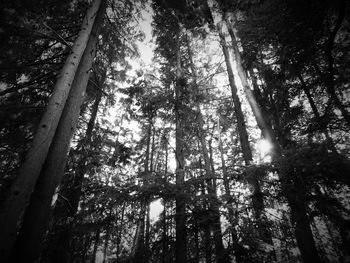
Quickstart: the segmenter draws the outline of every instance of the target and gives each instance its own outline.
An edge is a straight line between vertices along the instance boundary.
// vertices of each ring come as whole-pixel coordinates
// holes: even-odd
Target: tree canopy
[[[3,0],[0,6],[0,262],[72,263],[77,262],[153,263],[304,262],[350,262],[350,229],[350,7],[346,0],[253,0],[180,0],[105,0],[23,1]]]

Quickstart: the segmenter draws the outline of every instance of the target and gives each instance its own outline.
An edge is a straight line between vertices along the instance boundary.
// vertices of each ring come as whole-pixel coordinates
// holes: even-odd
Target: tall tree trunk
[[[119,263],[119,261],[120,247],[122,234],[123,226],[124,217],[125,207],[126,202],[124,201],[122,208],[121,214],[120,221],[119,225],[117,229],[117,233],[116,250],[116,263]]]
[[[222,235],[220,217],[220,213],[218,205],[219,202],[217,197],[216,190],[215,175],[211,168],[211,162],[207,147],[205,138],[204,123],[203,117],[201,112],[199,102],[195,102],[196,111],[197,115],[196,117],[198,130],[198,138],[200,142],[202,155],[204,160],[204,166],[206,174],[208,191],[210,195],[210,209],[213,213],[214,218],[212,227],[214,236],[215,244],[216,258],[218,263],[224,263],[229,261],[226,255],[222,240]],[[187,42],[189,57],[190,64],[193,78],[195,96],[199,94],[199,88],[197,82],[197,76],[196,69],[192,57],[192,53],[189,42],[187,37]]]
[[[36,183],[41,171],[61,117],[70,89],[88,41],[95,20],[96,14],[100,7],[101,0],[95,0],[92,5],[88,10],[81,29],[70,54],[65,63],[59,78],[56,83],[48,105],[44,114],[39,124],[30,149],[27,154],[24,162],[20,169],[19,174],[12,185],[8,195],[1,205],[0,212],[0,230],[1,234],[0,241],[0,261],[6,262],[8,258],[16,237],[17,226],[27,206]]]
[[[109,223],[106,228],[105,243],[104,242],[103,255],[103,259],[102,263],[106,263],[107,261],[107,252],[108,246],[110,235],[111,227]]]
[[[238,219],[236,215],[235,217],[235,213],[234,208],[232,203],[233,201],[233,197],[231,196],[229,182],[229,176],[228,174],[224,156],[223,145],[221,136],[220,119],[218,120],[219,140],[219,147],[221,163],[222,167],[223,181],[224,186],[228,212],[228,219],[230,223],[231,227],[231,232],[236,262],[239,263],[243,261],[242,254],[242,248],[239,243],[238,238],[238,234],[235,228],[236,225],[238,225]]]
[[[243,156],[244,162],[245,160],[246,165],[250,165],[252,161],[252,154],[251,149],[249,143],[249,139],[246,126],[241,104],[239,97],[237,93],[237,89],[230,59],[229,50],[226,41],[225,36],[220,28],[219,32],[220,40],[225,60],[229,82],[231,90],[231,94],[234,105],[234,109],[237,122],[237,127]]]
[[[162,263],[166,263],[167,261],[168,243],[167,238],[167,234],[166,215],[167,217],[166,209],[166,205],[165,201],[163,201],[163,205],[164,205],[163,209],[163,213],[162,218],[163,216],[163,220],[162,225],[163,223],[162,229],[163,233],[161,234],[163,235],[162,240]]]
[[[243,113],[238,95],[231,63],[230,56],[225,37],[221,29],[219,31],[220,41],[224,55],[231,89],[232,97],[234,104],[234,108],[237,121],[238,132],[244,161],[247,166],[252,165],[252,154],[248,138],[248,135]],[[248,182],[250,187],[252,191],[252,204],[256,221],[259,227],[259,236],[263,241],[272,245],[273,243],[271,234],[263,222],[264,221],[264,217],[263,213],[264,209],[264,204],[263,195],[260,187],[260,183],[255,173],[251,173],[248,177]]]
[[[232,98],[234,103],[234,108],[237,121],[238,132],[244,161],[247,166],[252,165],[252,154],[251,149],[249,144],[248,135],[245,123],[244,116],[241,106],[240,100],[237,93],[237,89],[231,64],[229,52],[224,34],[222,32],[220,28],[219,34],[220,38],[220,42],[222,47],[225,59],[229,81],[231,89]],[[252,199],[255,216],[259,221],[262,213],[261,204],[263,204],[263,197],[261,193],[259,182],[255,176],[252,176],[249,181],[252,189],[253,197]]]
[[[96,97],[91,110],[91,115],[87,127],[84,138],[82,138],[77,147],[80,157],[75,168],[74,177],[72,185],[67,197],[69,203],[69,207],[67,208],[66,213],[63,217],[70,218],[74,218],[78,210],[79,202],[82,194],[82,190],[84,177],[86,173],[87,168],[86,164],[89,156],[92,139],[92,135],[99,107],[102,97],[102,87],[95,92],[97,92]],[[49,246],[52,247],[53,252],[51,256],[51,262],[56,263],[68,262],[69,255],[72,254],[71,247],[73,236],[73,231],[75,220],[66,220],[67,224],[58,234],[58,238],[57,242],[50,242]],[[105,74],[102,75],[101,80],[97,80],[96,76],[96,82],[102,86],[105,78]]]
[[[166,207],[167,203],[165,198],[163,198],[163,233],[162,252],[162,263],[166,263],[167,261],[168,255],[167,257],[168,249],[168,243],[167,226],[167,222],[166,218],[167,214],[167,209]],[[168,170],[168,141],[166,137],[165,138],[165,160],[164,175],[167,176]],[[166,133],[164,133],[164,136],[166,136]]]
[[[148,201],[146,215],[146,220],[145,225],[146,223],[145,232],[145,236],[144,253],[145,253],[144,260],[143,262],[147,262],[149,261],[150,251],[150,204]]]
[[[85,51],[80,63],[77,73],[74,79],[70,93],[65,106],[51,146],[34,191],[31,197],[29,206],[26,210],[20,232],[16,241],[13,255],[14,259],[18,261],[18,257],[25,258],[27,262],[35,261],[39,256],[42,248],[42,244],[47,230],[51,211],[51,203],[55,190],[59,184],[64,173],[66,158],[72,136],[75,130],[86,88],[96,51],[96,44],[102,22],[105,9],[104,1],[99,10]]]
[[[207,263],[211,263],[212,261],[212,250],[211,239],[210,224],[205,222],[206,223],[202,224],[204,244],[205,258],[205,262]],[[201,193],[204,197],[206,195],[205,186],[204,182],[200,185]],[[206,202],[205,202],[200,209],[204,210],[205,212],[207,209],[208,211]],[[200,171],[204,170],[202,168],[202,161],[200,157],[199,161],[199,165]],[[203,177],[202,172],[201,172],[200,173],[200,177]],[[200,149],[200,145],[198,148]]]
[[[184,96],[185,82],[183,75],[183,72],[181,64],[181,55],[180,46],[181,30],[179,30],[177,38],[177,47],[176,56],[177,60],[176,71],[175,98],[175,114],[176,128],[175,132],[176,144],[175,148],[176,168],[176,182],[177,190],[175,194],[176,208],[175,220],[176,228],[176,234],[175,251],[176,263],[183,263],[187,262],[187,242],[186,219],[186,201],[184,185],[185,181],[184,162],[184,126],[183,122],[185,121],[184,108],[182,104]]]
[[[91,245],[92,239],[91,235],[89,234],[91,233],[88,233],[83,236],[83,250],[81,256],[81,258],[82,262],[86,262],[86,260],[88,256],[88,251]],[[69,262],[71,261],[66,261]]]
[[[290,187],[287,183],[286,177],[288,172],[284,168],[288,166],[283,158],[281,148],[271,127],[266,120],[252,90],[250,88],[245,70],[243,68],[241,56],[236,38],[231,21],[229,16],[226,16],[226,22],[230,34],[236,62],[237,70],[240,78],[248,101],[250,105],[258,125],[264,138],[271,143],[272,147],[271,152],[272,159],[280,165],[281,169],[279,172],[279,177],[282,182],[282,188],[291,209],[291,213],[295,223],[295,233],[300,251],[304,262],[321,262],[316,247],[307,213],[307,207],[302,197],[304,195],[299,192],[300,188],[296,181],[292,182],[293,186],[291,190]]]
[[[91,257],[91,262],[94,263],[96,262],[96,256],[99,243],[100,239],[100,229],[99,227],[97,231],[96,229],[94,240],[94,244],[93,251]]]
[[[254,116],[264,138],[274,147],[271,151],[274,153],[280,153],[281,151],[279,144],[277,140],[271,127],[269,126],[265,116],[263,114],[253,92],[250,88],[247,76],[242,64],[241,56],[236,38],[232,25],[228,16],[226,16],[226,22],[229,33],[231,37],[232,45],[234,53],[236,63],[237,71],[241,81],[247,100],[252,110]]]
[[[138,223],[138,227],[139,231],[136,232],[136,236],[134,254],[134,262],[136,263],[147,262],[145,258],[145,248],[146,250],[145,243],[145,223],[147,215],[147,210],[149,207],[149,196],[145,196],[141,202],[140,217]],[[151,165],[152,161],[150,161],[150,156],[152,156],[151,151],[152,124],[152,115],[149,119],[146,137],[147,141],[145,156],[144,167],[143,180],[143,184],[146,185],[150,182],[148,182],[150,175],[150,171],[149,169]]]
[[[210,204],[210,208],[213,212],[213,226],[212,226],[214,237],[216,253],[216,259],[217,263],[227,263],[230,261],[229,257],[224,248],[222,238],[222,234],[220,218],[219,201],[217,197],[217,191],[216,193],[217,188],[213,159],[213,155],[211,141],[210,139],[209,144],[209,156],[210,168],[212,176],[208,190],[208,192],[212,201]]]

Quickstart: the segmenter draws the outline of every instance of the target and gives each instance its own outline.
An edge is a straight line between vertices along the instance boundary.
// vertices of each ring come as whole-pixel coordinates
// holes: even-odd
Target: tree
[[[13,243],[15,239],[17,224],[20,218],[26,207],[46,157],[65,104],[71,85],[87,43],[89,35],[95,20],[95,14],[99,8],[100,1],[96,0],[89,10],[87,11],[87,15],[74,46],[72,48],[72,54],[68,57],[64,67],[61,72],[61,76],[58,80],[55,87],[54,92],[49,103],[46,111],[39,125],[30,150],[27,155],[26,161],[22,166],[21,171],[19,175],[11,188],[10,192],[3,204],[1,210],[2,226],[3,226],[1,242],[1,256],[5,261],[8,256]]]

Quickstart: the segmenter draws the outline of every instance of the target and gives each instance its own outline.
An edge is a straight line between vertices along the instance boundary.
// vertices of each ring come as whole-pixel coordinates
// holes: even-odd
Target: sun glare
[[[259,141],[257,146],[260,156],[260,158],[265,159],[270,152],[270,151],[272,148],[272,147],[271,143],[266,140],[263,139]]]
[[[161,199],[158,199],[156,200],[152,202],[151,201],[150,208],[150,217],[152,220],[156,220],[160,215],[161,212],[163,211],[164,207],[162,203],[161,204]]]

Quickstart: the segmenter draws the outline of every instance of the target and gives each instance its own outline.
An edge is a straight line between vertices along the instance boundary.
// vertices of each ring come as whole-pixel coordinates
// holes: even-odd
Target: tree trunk
[[[242,110],[241,103],[239,97],[237,93],[237,89],[234,76],[233,71],[231,64],[229,52],[225,38],[224,34],[220,30],[219,34],[220,38],[220,44],[221,44],[225,60],[229,82],[231,90],[232,99],[234,104],[234,109],[237,122],[237,125],[239,136],[243,157],[244,161],[245,161],[246,165],[250,165],[252,161],[252,154],[251,149],[249,143],[249,139],[245,122],[244,115]]]
[[[116,263],[119,263],[119,261],[120,247],[122,234],[123,226],[124,217],[125,207],[126,202],[124,201],[122,208],[120,220],[119,227],[118,225],[117,232],[116,249]]]
[[[202,224],[204,244],[205,258],[205,262],[207,263],[211,263],[212,261],[212,250],[211,241],[210,224],[206,222],[205,221],[204,225]],[[201,193],[204,197],[206,193],[205,191],[205,187],[204,182],[201,186]],[[207,210],[206,204],[205,202],[201,208],[203,210]],[[202,170],[202,163],[201,159],[199,160],[200,170]],[[202,172],[200,176],[202,177]]]
[[[274,154],[280,153],[281,151],[279,144],[271,128],[265,118],[252,90],[251,90],[249,85],[247,76],[242,64],[241,54],[240,53],[234,31],[233,30],[231,22],[228,20],[231,19],[227,17],[226,20],[228,30],[231,37],[232,44],[236,63],[238,74],[240,78],[247,100],[252,110],[254,116],[264,138],[271,144],[273,148],[271,151]]]
[[[335,90],[334,71],[334,58],[332,52],[334,45],[334,41],[339,30],[344,20],[346,13],[346,8],[347,0],[339,0],[339,10],[338,18],[336,24],[329,37],[327,43],[325,54],[328,64],[327,71],[327,75],[325,78],[327,92],[328,92],[335,106],[340,110],[342,114],[344,119],[350,127],[350,115],[349,113],[338,97]]]
[[[94,263],[96,262],[96,256],[99,243],[100,239],[100,228],[97,230],[96,231],[94,239],[94,244],[93,251],[91,257],[91,262]]]
[[[240,78],[248,101],[250,105],[258,125],[265,139],[270,142],[272,146],[271,153],[272,159],[280,165],[279,177],[282,182],[282,188],[291,209],[292,218],[294,219],[296,224],[295,233],[302,256],[304,262],[321,262],[318,254],[308,218],[305,202],[301,197],[299,192],[300,188],[295,182],[288,186],[286,178],[287,173],[286,169],[287,165],[283,157],[281,148],[272,129],[268,124],[252,91],[250,88],[245,70],[243,68],[241,56],[235,34],[233,30],[233,27],[228,16],[226,16],[226,21],[231,38],[236,62],[237,70]]]
[[[252,154],[249,142],[248,137],[247,129],[245,123],[244,116],[239,98],[237,94],[237,89],[231,64],[229,52],[224,34],[223,34],[221,30],[219,31],[220,41],[224,54],[231,91],[234,104],[234,108],[237,121],[238,132],[244,161],[247,166],[252,165]],[[261,191],[260,183],[255,173],[248,176],[248,182],[252,192],[252,204],[256,221],[259,227],[259,237],[265,242],[272,245],[273,243],[271,234],[263,222],[264,218],[263,212],[264,210],[264,204],[263,195]]]
[[[164,200],[163,201],[163,206],[164,204],[163,211],[163,220],[162,225],[163,223],[162,229],[163,233],[161,234],[163,235],[162,240],[162,263],[166,263],[167,261],[168,243],[167,238],[167,234],[166,215],[167,217],[166,210],[166,204]]]
[[[232,203],[233,201],[233,197],[231,196],[229,182],[229,176],[227,170],[225,161],[222,141],[221,136],[220,119],[218,120],[219,138],[219,148],[222,167],[223,181],[224,186],[228,212],[228,219],[230,223],[231,227],[231,232],[234,250],[234,253],[236,261],[238,263],[242,262],[243,260],[241,253],[241,247],[238,240],[239,239],[238,234],[235,228],[236,225],[238,225],[238,219],[236,215],[235,217],[235,213],[234,208]]]
[[[98,11],[94,26],[76,76],[73,82],[71,91],[65,106],[51,146],[34,191],[31,197],[29,206],[26,210],[19,235],[15,245],[13,256],[18,260],[18,256],[25,258],[28,263],[34,261],[39,257],[42,245],[48,226],[51,210],[51,202],[56,188],[59,184],[64,173],[66,158],[72,136],[75,130],[80,110],[90,73],[90,71],[96,51],[96,41],[97,41],[104,14],[104,3]]]
[[[0,261],[6,262],[16,237],[17,226],[25,210],[46,158],[64,107],[73,81],[88,41],[89,36],[95,21],[96,13],[99,9],[101,0],[95,0],[92,5],[88,10],[81,29],[73,47],[72,52],[67,59],[59,77],[55,85],[54,90],[44,114],[39,124],[30,149],[23,164],[20,169],[19,174],[12,186],[8,195],[1,205],[0,212],[0,221],[2,222],[0,228],[1,235],[0,242]]]
[[[299,72],[298,74],[298,78],[301,83],[303,91],[307,97],[309,103],[313,113],[320,126],[321,130],[324,134],[326,138],[328,145],[333,152],[336,153],[338,152],[331,137],[328,132],[327,127],[324,127],[325,124],[321,123],[323,122],[317,108],[312,96],[301,74]]]
[[[148,262],[145,258],[146,254],[145,237],[145,222],[147,219],[147,210],[149,207],[149,196],[145,196],[141,202],[140,217],[138,223],[138,227],[139,231],[136,232],[135,246],[134,251],[134,263]],[[149,117],[149,121],[147,129],[147,143],[146,148],[144,165],[143,182],[144,186],[148,184],[150,173],[149,167],[151,167],[152,160],[150,162],[150,156],[152,156],[151,151],[152,124],[152,117]]]
[[[83,236],[86,238],[83,238],[84,240],[82,255],[81,256],[82,262],[86,262],[86,260],[88,256],[88,251],[91,245],[92,240],[92,236],[91,238],[90,233],[88,233]],[[71,261],[66,261],[69,262]]]
[[[186,213],[186,201],[184,185],[185,181],[184,162],[184,131],[183,122],[185,121],[184,108],[182,104],[184,96],[183,92],[186,87],[184,82],[182,66],[181,65],[180,41],[181,35],[181,30],[179,30],[177,40],[177,51],[176,58],[177,56],[175,95],[175,109],[176,129],[175,133],[176,141],[175,151],[176,165],[176,182],[177,190],[175,194],[176,208],[175,221],[176,227],[176,234],[175,251],[176,263],[183,263],[187,262],[187,248]]]
[[[220,38],[220,42],[222,47],[225,59],[229,81],[231,89],[232,98],[234,103],[234,108],[237,121],[238,132],[244,161],[247,166],[252,165],[252,154],[248,138],[248,135],[245,123],[244,116],[241,106],[240,100],[237,93],[237,89],[231,64],[229,52],[225,38],[224,34],[220,30],[219,34]],[[259,182],[256,177],[252,176],[249,181],[250,185],[252,189],[252,201],[256,219],[260,220],[263,209],[261,209],[261,204],[263,204],[263,197],[261,193]]]
[[[204,160],[204,166],[206,174],[208,191],[210,195],[210,210],[212,211],[214,218],[212,227],[213,231],[215,244],[216,258],[218,263],[224,263],[229,261],[226,255],[222,240],[222,235],[220,218],[219,203],[217,196],[216,191],[215,175],[211,168],[212,163],[209,155],[205,138],[204,123],[203,117],[200,108],[199,102],[195,102],[197,116],[198,138],[200,142],[202,155]],[[197,80],[197,75],[194,63],[193,64],[192,54],[190,46],[188,39],[187,38],[187,42],[189,57],[190,64],[193,78],[195,95],[198,95],[199,91]]]
[[[106,263],[107,261],[107,252],[109,240],[111,228],[112,227],[108,224],[106,228],[106,233],[104,246],[103,253],[103,259],[102,263]]]
[[[66,219],[67,224],[64,229],[59,231],[58,235],[58,239],[55,243],[51,241],[49,245],[52,249],[51,261],[54,263],[68,262],[69,256],[72,252],[71,250],[71,246],[73,235],[73,231],[75,220],[67,220],[69,218],[74,218],[78,210],[79,203],[82,193],[82,189],[84,177],[86,173],[87,168],[86,163],[88,159],[92,140],[92,133],[94,128],[95,122],[97,115],[100,102],[102,98],[102,89],[97,90],[97,94],[93,106],[92,104],[91,116],[86,129],[85,137],[78,144],[77,148],[81,157],[80,157],[74,170],[75,170],[73,182],[67,198],[70,204],[66,211],[67,212],[63,215]],[[98,81],[102,84],[104,81]]]

